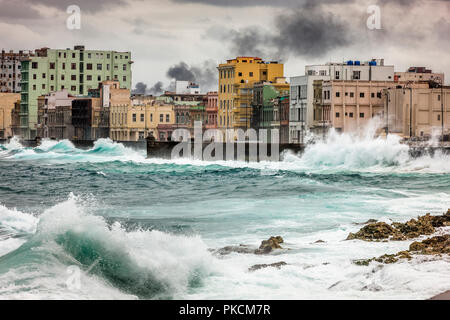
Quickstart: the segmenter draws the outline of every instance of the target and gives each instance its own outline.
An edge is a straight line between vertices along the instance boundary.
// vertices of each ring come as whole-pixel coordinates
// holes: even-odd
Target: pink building
[[[217,128],[217,123],[218,103],[218,92],[213,91],[215,92],[208,92],[207,95],[206,118],[207,120],[206,126],[206,130],[207,129]]]

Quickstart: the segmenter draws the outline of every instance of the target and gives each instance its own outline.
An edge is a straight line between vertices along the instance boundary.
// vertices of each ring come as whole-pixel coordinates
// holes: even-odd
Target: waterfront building
[[[207,93],[206,116],[207,120],[206,125],[206,129],[213,129],[217,128],[218,105],[218,93],[215,91],[211,92]]]
[[[440,140],[443,134],[447,142],[449,140],[450,130],[450,86],[437,87],[433,87],[425,83],[416,83],[408,86],[406,85],[384,90],[385,103],[387,116],[387,132],[390,134],[397,134],[403,137],[409,138],[410,136],[424,138],[439,137]]]
[[[432,70],[428,69],[425,67],[411,67],[405,72],[395,72],[394,76],[395,82],[415,82],[432,81],[444,84],[444,73],[433,73]]]
[[[290,139],[290,143],[303,143],[306,132],[314,125],[314,108],[313,104],[314,94],[314,90],[313,85],[315,80],[358,81],[381,81],[394,82],[394,65],[384,65],[384,59],[373,59],[367,62],[355,61],[349,61],[341,63],[334,63],[332,62],[320,65],[310,65],[305,67],[305,75],[290,78]]]
[[[289,94],[286,94],[273,99],[273,118],[271,122],[271,130],[276,129],[279,131],[279,143],[289,143]]]
[[[9,137],[13,135],[12,126],[13,126],[12,119],[12,115],[15,105],[20,99],[20,94],[16,93],[9,93],[1,92],[0,95],[0,139],[4,139]]]
[[[64,139],[73,139],[74,135],[74,128],[72,124],[72,101],[76,98],[69,94],[67,88],[59,91],[49,93],[49,94],[38,97],[38,113],[37,136],[43,138],[50,138],[59,140]]]
[[[150,121],[148,130],[148,134],[152,133],[156,140],[161,141],[169,141],[172,137],[172,133],[176,128],[175,123],[176,119],[175,114],[175,106],[172,104],[160,103],[154,103],[149,106],[148,115]]]
[[[267,129],[267,137],[270,142],[271,133],[269,132],[273,129],[280,129],[279,117],[280,105],[277,103],[277,108],[274,108],[274,103],[278,102],[277,98],[283,96],[289,96],[290,85],[287,83],[285,78],[277,78],[275,82],[265,82],[267,81],[253,83],[253,95],[251,127],[256,130],[263,129]]]
[[[87,96],[90,89],[96,89],[99,83],[106,80],[113,80],[120,81],[121,88],[131,89],[131,67],[132,61],[130,52],[124,52],[93,50],[85,50],[84,46],[75,46],[74,49],[54,49],[44,48],[36,50],[34,55],[22,60],[21,67],[22,88],[21,95],[21,116],[20,123],[22,136],[26,138],[32,138],[36,137],[37,111],[37,97],[52,92],[67,89],[69,94]]]
[[[14,52],[12,49],[8,52],[2,49],[0,57],[0,92],[17,93],[21,93],[21,60],[28,57],[33,55],[32,52],[20,50],[19,52]]]
[[[316,80],[313,84],[314,91],[313,106],[313,123],[310,129],[317,134],[322,134],[332,127],[339,132],[362,132],[370,120],[375,117],[384,118],[384,109],[383,90],[389,88],[395,87],[394,83],[390,81],[364,81]]]
[[[223,64],[219,64],[218,69],[219,74],[218,107],[218,126],[224,133],[227,128],[244,129],[250,128],[251,124],[253,93],[253,84],[260,81],[277,83],[277,78],[284,78],[284,65],[276,61],[266,62],[257,57],[236,57],[238,58],[228,60]]]

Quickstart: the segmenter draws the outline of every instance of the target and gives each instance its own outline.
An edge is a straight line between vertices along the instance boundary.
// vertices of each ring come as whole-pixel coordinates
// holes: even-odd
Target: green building
[[[28,139],[34,139],[36,135],[37,113],[37,98],[48,93],[64,89],[68,90],[69,94],[87,96],[90,89],[98,88],[99,82],[106,80],[119,80],[121,88],[131,89],[132,76],[131,67],[131,52],[124,52],[93,50],[85,50],[83,46],[75,46],[73,50],[69,49],[62,50],[45,48],[36,50],[36,55],[21,61],[21,93],[20,124],[22,137]]]

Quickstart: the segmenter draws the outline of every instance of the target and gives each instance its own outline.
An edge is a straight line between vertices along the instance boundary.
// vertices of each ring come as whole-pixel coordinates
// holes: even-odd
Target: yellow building
[[[0,139],[5,139],[12,135],[11,125],[12,123],[12,112],[14,108],[15,103],[20,99],[20,93],[0,93]]]
[[[153,102],[151,103],[138,105],[126,104],[112,105],[110,109],[110,138],[117,141],[136,141],[145,139],[151,132],[156,139],[160,140],[161,133],[165,141],[169,135],[170,136],[173,129],[173,125],[175,120],[173,105],[157,104]]]
[[[227,63],[218,65],[219,77],[218,100],[219,100],[218,117],[218,127],[224,131],[228,128],[232,128],[236,129],[240,128],[245,129],[249,127],[252,111],[251,107],[253,96],[253,83],[263,81],[276,82],[276,79],[284,76],[284,65],[277,62],[264,62],[261,58],[253,57],[238,57],[231,60],[227,60]]]

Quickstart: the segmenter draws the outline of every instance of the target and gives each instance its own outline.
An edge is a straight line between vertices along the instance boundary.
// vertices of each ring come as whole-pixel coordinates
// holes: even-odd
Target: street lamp
[[[410,119],[409,130],[410,141],[412,137],[412,87],[409,87],[408,89],[410,90],[410,114],[409,121]],[[404,90],[408,88],[407,87],[409,85],[413,83],[412,81],[408,81],[404,86]]]
[[[439,80],[441,91],[440,99],[441,101],[441,127],[442,143],[444,143],[444,103],[443,99],[444,99],[443,91],[443,87],[442,78],[438,78]]]

